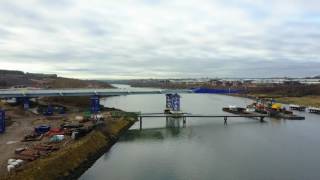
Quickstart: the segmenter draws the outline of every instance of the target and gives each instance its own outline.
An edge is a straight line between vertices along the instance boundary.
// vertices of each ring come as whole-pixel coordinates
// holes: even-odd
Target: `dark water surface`
[[[79,178],[83,180],[90,180],[94,179],[103,180],[124,180],[128,179],[139,180],[203,179],[234,180],[289,180],[320,179],[320,116],[306,113],[301,113],[307,117],[305,121],[276,120],[268,119],[266,123],[261,123],[256,120],[244,118],[232,119],[228,121],[228,127],[224,126],[223,119],[187,119],[187,128],[166,128],[166,119],[144,119],[143,124],[144,129],[141,133],[138,129],[138,122],[120,140],[89,169]],[[181,99],[183,111],[195,113],[210,114],[226,114],[221,110],[223,106],[234,105],[244,106],[252,102],[248,99],[219,95],[193,94],[183,94]],[[108,107],[116,107],[127,111],[162,112],[165,105],[165,95],[131,95],[130,96],[110,97],[102,102]]]

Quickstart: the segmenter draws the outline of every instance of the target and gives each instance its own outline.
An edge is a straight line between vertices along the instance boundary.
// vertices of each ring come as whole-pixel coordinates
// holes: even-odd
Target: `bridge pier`
[[[183,117],[183,126],[185,129],[186,125],[186,117]]]
[[[52,108],[51,104],[48,104],[46,109],[45,110],[44,115],[49,116],[53,115],[53,106]]]
[[[23,100],[23,107],[26,111],[27,110],[30,108],[30,99],[28,97],[24,97]]]
[[[94,114],[99,112],[100,110],[100,101],[99,96],[95,95],[93,96],[91,96],[90,99],[90,109],[91,113],[95,113]]]
[[[5,123],[5,111],[0,109],[0,133],[4,133],[5,131],[6,126]]]
[[[260,122],[263,123],[264,121],[264,117],[262,115],[260,118]]]
[[[224,125],[227,126],[227,117],[225,115],[224,120]]]
[[[181,124],[181,118],[171,117],[167,117],[166,120],[166,128],[180,128]]]
[[[142,117],[140,115],[139,124],[139,129],[141,132],[142,128]]]

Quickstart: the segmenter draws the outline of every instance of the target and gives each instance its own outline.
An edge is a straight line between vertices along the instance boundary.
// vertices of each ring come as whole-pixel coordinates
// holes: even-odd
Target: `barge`
[[[255,109],[247,108],[232,106],[228,106],[230,107],[226,107],[222,108],[223,111],[234,114],[245,115],[264,115],[266,114],[256,112]]]
[[[251,114],[245,110],[247,109],[245,108],[234,106],[228,106],[230,107],[225,107],[222,109],[223,111],[235,114]]]
[[[279,111],[272,109],[270,110],[269,111],[269,116],[275,118],[283,119],[292,120],[305,120],[305,117],[303,116],[299,116],[294,114],[290,111]]]
[[[279,119],[296,120],[303,120],[306,118],[303,116],[294,115],[292,111],[289,111],[284,108],[282,108],[282,105],[277,103],[277,104],[270,105],[267,106],[263,104],[259,103],[254,103],[252,104],[247,106],[247,108],[240,107],[234,106],[225,107],[224,106],[223,111],[235,114],[243,114],[262,115],[267,115],[270,117]],[[319,115],[320,113],[320,108],[319,110]]]

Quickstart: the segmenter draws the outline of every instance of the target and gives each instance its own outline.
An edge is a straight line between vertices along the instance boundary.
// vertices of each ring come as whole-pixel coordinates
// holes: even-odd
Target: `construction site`
[[[66,177],[70,174],[65,172],[72,172],[88,159],[87,155],[95,154],[105,149],[115,141],[121,131],[130,127],[135,121],[135,117],[119,116],[122,111],[114,109],[99,107],[99,111],[94,112],[77,107],[67,106],[55,104],[47,105],[40,102],[32,102],[27,111],[20,102],[11,103],[13,102],[2,101],[0,107],[3,113],[5,128],[1,127],[0,150],[1,154],[0,161],[0,177],[7,179],[17,179],[28,176],[31,179],[54,179],[58,177]],[[54,167],[57,160],[51,160],[62,156],[67,159],[73,154],[77,152],[76,148],[81,151],[77,156],[74,156],[76,163],[70,158],[70,164],[65,169],[63,165]],[[33,171],[35,164],[39,169],[42,165],[44,161],[44,168],[54,168],[61,169],[56,171],[51,175],[43,175],[40,170],[38,174]],[[101,136],[102,143],[84,147],[80,144],[95,143],[93,137],[90,138],[86,136],[96,136],[98,132]],[[66,163],[60,159],[57,163]],[[112,118],[114,114],[117,114],[116,118]],[[87,147],[88,152],[85,151]]]

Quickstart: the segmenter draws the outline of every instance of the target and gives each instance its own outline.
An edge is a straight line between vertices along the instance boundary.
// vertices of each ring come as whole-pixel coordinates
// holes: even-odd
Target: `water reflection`
[[[318,168],[320,161],[320,140],[319,136],[320,122],[320,116],[306,113],[301,113],[307,117],[305,121],[278,120],[266,118],[267,123],[261,123],[257,120],[246,118],[236,118],[228,119],[228,126],[224,126],[222,118],[188,118],[185,129],[181,120],[168,120],[164,118],[144,119],[143,130],[139,131],[139,123],[137,123],[113,146],[111,150],[98,160],[80,179],[86,180],[91,179],[129,179],[138,180],[157,179],[161,180],[166,179],[171,180],[182,179],[223,179],[227,180],[240,179],[250,180],[269,179],[294,180],[309,179],[320,179]],[[184,112],[190,112],[196,114],[223,114],[221,107],[231,105],[245,106],[252,100],[219,95],[182,95],[182,108]],[[128,111],[157,112],[162,111],[165,106],[165,97],[161,95],[142,95],[140,96],[130,96],[114,97],[106,99],[105,104],[109,107],[116,107]]]
[[[137,129],[132,129],[128,131],[125,135],[120,138],[120,141],[126,142],[124,141],[144,140],[164,140],[165,138],[169,138],[182,137],[181,133],[186,133],[187,131],[181,124],[183,119],[179,118],[167,118],[166,121],[166,126],[161,128],[149,128],[141,130]]]

